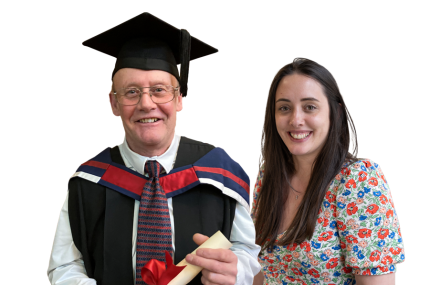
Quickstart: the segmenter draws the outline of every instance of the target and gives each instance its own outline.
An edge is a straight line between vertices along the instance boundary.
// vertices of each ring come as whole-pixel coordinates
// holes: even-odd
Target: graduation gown
[[[74,244],[82,254],[87,275],[96,280],[98,284],[108,285],[133,284],[132,243],[134,204],[134,197],[136,193],[127,193],[108,183],[96,183],[79,176],[74,176],[69,182],[68,212]],[[198,182],[171,193],[173,208],[175,245],[174,262],[178,263],[197,247],[191,238],[195,232],[210,236],[219,230],[229,239],[231,232],[237,200],[242,201],[250,198],[240,188],[241,198],[233,193],[226,194],[211,184],[202,183]],[[193,169],[205,170],[206,159],[214,153],[218,153],[214,160],[218,160],[218,155],[227,156],[226,161],[233,164],[234,171],[249,184],[247,176],[242,169],[225,154],[224,155],[211,145],[181,137],[174,167],[170,174],[181,169]],[[114,165],[123,167],[124,164],[118,146],[108,150],[108,158]],[[208,179],[222,174],[216,173],[202,173],[198,176]],[[188,284],[201,284],[200,275]],[[221,179],[228,180],[225,184],[230,182],[231,172]],[[167,184],[174,184],[168,179]],[[85,162],[82,167],[88,167]]]

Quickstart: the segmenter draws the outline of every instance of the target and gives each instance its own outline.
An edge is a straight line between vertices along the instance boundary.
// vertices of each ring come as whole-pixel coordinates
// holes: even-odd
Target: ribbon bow
[[[141,271],[141,275],[144,282],[148,285],[166,285],[178,275],[186,266],[174,266],[172,258],[167,250],[165,252],[166,264],[163,262],[156,259],[152,259],[145,264]]]

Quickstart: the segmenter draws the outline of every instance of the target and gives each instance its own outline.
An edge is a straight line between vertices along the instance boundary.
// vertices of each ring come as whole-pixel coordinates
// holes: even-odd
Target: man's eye
[[[133,97],[138,95],[139,93],[140,92],[136,89],[128,89],[124,91],[126,92],[125,93],[124,95],[128,97]]]
[[[165,88],[161,86],[159,86],[151,88],[151,91],[155,93],[159,93],[166,92],[166,89]]]

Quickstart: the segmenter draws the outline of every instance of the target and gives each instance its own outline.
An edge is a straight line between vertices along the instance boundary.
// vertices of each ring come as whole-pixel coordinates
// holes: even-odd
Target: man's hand
[[[201,282],[206,285],[217,284],[233,285],[236,281],[237,271],[237,257],[231,250],[221,249],[208,249],[205,248],[196,250],[196,254],[188,254],[186,257],[186,261],[191,264],[199,266],[203,268]],[[200,245],[209,238],[201,234],[195,234],[193,237],[194,242],[198,245]]]

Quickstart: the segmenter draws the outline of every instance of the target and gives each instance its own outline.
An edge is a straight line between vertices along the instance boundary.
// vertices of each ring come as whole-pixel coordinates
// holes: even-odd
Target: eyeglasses
[[[174,98],[176,93],[180,88],[168,85],[156,85],[149,87],[142,87],[138,88],[134,87],[126,88],[120,90],[113,93],[116,97],[118,103],[122,105],[128,106],[137,105],[140,101],[141,96],[144,94],[143,89],[148,88],[148,93],[152,101],[157,104],[163,104],[172,101]]]

